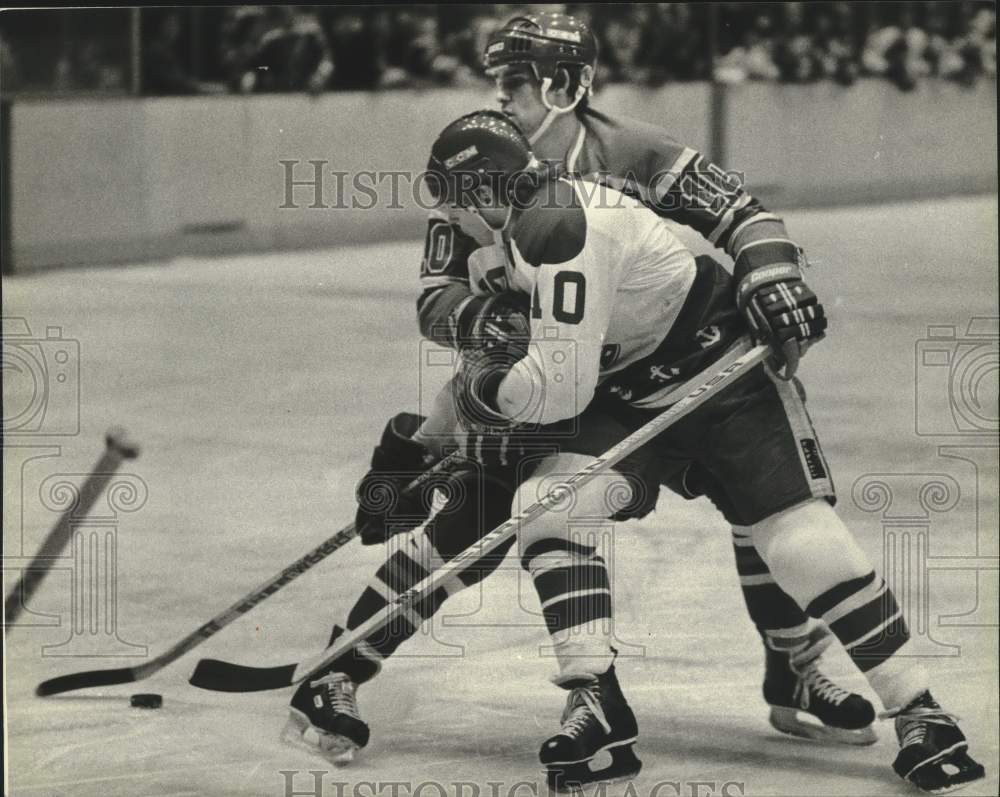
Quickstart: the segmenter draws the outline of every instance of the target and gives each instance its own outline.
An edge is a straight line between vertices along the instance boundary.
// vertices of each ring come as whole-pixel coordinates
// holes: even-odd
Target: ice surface
[[[335,770],[319,758],[279,743],[288,693],[232,695],[198,691],[185,683],[198,656],[212,656],[252,664],[281,664],[317,651],[380,559],[380,551],[351,544],[173,666],[142,683],[44,699],[32,696],[37,681],[76,670],[137,665],[144,657],[58,655],[92,644],[96,653],[134,652],[123,644],[146,646],[154,656],[352,519],[352,492],[387,416],[416,406],[447,378],[446,367],[426,367],[413,316],[420,242],[57,272],[4,279],[4,316],[25,318],[37,338],[52,326],[80,344],[80,434],[9,439],[4,462],[4,558],[32,555],[57,516],[40,502],[40,483],[53,473],[83,474],[96,460],[106,426],[123,423],[143,445],[142,458],[122,468],[149,488],[143,507],[117,516],[117,615],[98,610],[103,628],[70,626],[73,563],[69,549],[5,642],[9,795],[282,795],[318,793],[310,770],[321,771],[321,794],[389,795],[439,797],[434,781],[455,797],[473,797],[472,784],[491,797],[545,793],[535,754],[540,741],[556,728],[564,694],[546,681],[552,670],[534,595],[513,557],[479,589],[462,594],[359,695],[374,741],[351,768]],[[941,701],[958,714],[990,776],[966,794],[998,793],[996,449],[938,451],[970,440],[916,435],[914,397],[935,417],[948,417],[946,400],[916,379],[918,345],[931,325],[952,325],[962,337],[972,316],[997,316],[997,203],[990,197],[786,214],[815,265],[808,277],[832,316],[829,339],[811,351],[801,367],[814,417],[839,486],[842,513],[880,567],[902,529],[929,534],[929,577],[907,607]],[[911,793],[888,768],[896,747],[888,723],[871,749],[833,748],[787,738],[770,730],[760,692],[763,655],[743,607],[725,525],[708,504],[664,497],[656,516],[621,527],[613,550],[621,680],[639,718],[644,769],[631,787],[634,795],[882,795]],[[889,474],[893,483],[943,474],[961,488],[953,507],[930,511],[908,496],[889,518],[859,509],[851,491],[866,474]],[[4,407],[26,406],[32,385],[5,363]],[[862,691],[865,683],[839,649],[826,658],[825,670]],[[127,696],[142,690],[165,695],[160,711],[130,709]],[[71,422],[74,407],[53,398],[46,423]],[[996,418],[996,392],[980,395]]]

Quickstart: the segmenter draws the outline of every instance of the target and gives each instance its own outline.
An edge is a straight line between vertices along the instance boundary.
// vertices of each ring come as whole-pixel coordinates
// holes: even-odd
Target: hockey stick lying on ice
[[[85,688],[130,683],[144,679],[162,669],[211,637],[352,540],[358,533],[353,523],[346,526],[304,555],[247,595],[182,639],[164,653],[149,661],[135,667],[77,672],[44,681],[36,687],[35,694],[42,697]],[[443,459],[404,488],[404,494],[417,490],[435,475],[462,458],[457,452]]]
[[[189,682],[199,688],[230,692],[247,692],[277,689],[293,685],[326,667],[362,640],[389,624],[406,609],[420,602],[445,582],[470,565],[493,551],[516,533],[520,525],[529,523],[563,501],[570,490],[580,487],[611,467],[711,398],[770,355],[770,349],[762,345],[749,350],[744,345],[736,347],[697,378],[700,382],[678,401],[564,482],[555,486],[541,499],[499,526],[408,590],[402,593],[381,612],[339,639],[320,653],[302,662],[275,667],[252,667],[211,659],[200,659]]]

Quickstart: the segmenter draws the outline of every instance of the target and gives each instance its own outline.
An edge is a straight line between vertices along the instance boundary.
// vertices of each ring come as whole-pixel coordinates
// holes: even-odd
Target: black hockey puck
[[[163,702],[162,695],[154,693],[141,693],[130,696],[130,704],[132,707],[153,709],[160,708]]]

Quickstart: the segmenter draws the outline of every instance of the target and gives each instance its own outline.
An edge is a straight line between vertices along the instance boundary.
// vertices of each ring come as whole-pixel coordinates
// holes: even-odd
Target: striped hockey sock
[[[528,547],[521,564],[531,573],[559,665],[558,681],[582,675],[595,675],[605,672],[614,660],[610,645],[612,606],[609,574],[604,560],[590,548],[561,540],[547,540]]]
[[[871,686],[887,709],[899,708],[909,703],[928,688],[928,676],[923,666],[906,654],[910,634],[896,599],[884,580],[872,572],[865,576],[845,581],[828,590],[809,604],[808,611],[813,617],[821,617],[842,642],[855,664],[866,676]]]

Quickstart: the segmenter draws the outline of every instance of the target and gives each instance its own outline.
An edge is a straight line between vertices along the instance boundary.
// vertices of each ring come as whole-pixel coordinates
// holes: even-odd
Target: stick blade
[[[41,682],[35,689],[36,696],[44,697],[86,688],[115,685],[136,682],[137,678],[134,668],[120,668],[116,669],[87,671],[61,676]]]
[[[201,689],[226,692],[251,692],[278,689],[292,685],[297,663],[267,668],[251,667],[213,659],[200,659],[189,681],[190,684]]]

